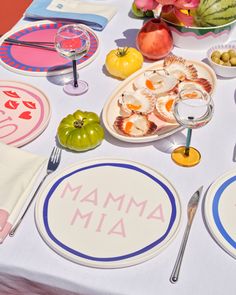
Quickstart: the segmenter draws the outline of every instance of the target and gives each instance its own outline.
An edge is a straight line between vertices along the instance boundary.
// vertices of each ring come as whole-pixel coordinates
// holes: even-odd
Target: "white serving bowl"
[[[231,78],[236,77],[236,66],[227,66],[218,64],[212,61],[211,56],[213,52],[217,50],[223,53],[224,52],[229,50],[232,49],[236,50],[236,44],[221,44],[213,46],[207,51],[207,57],[210,65],[214,70],[216,74],[222,77],[229,78]]]
[[[210,27],[188,27],[178,24],[169,21],[164,19],[168,25],[172,33],[174,45],[180,48],[194,50],[205,50],[211,46],[219,44],[223,44],[229,41],[231,35],[236,24],[236,20],[234,20],[229,23],[222,25]]]

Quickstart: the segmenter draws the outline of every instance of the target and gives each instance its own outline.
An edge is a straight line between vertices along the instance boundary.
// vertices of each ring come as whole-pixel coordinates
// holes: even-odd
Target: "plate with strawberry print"
[[[59,54],[56,50],[52,51],[29,47],[10,44],[6,42],[7,38],[15,39],[20,41],[41,42],[49,42],[53,44],[49,45],[54,49],[54,41],[57,30],[65,23],[46,21],[39,21],[30,24],[19,27],[5,34],[0,40],[0,63],[7,69],[19,74],[35,76],[50,76],[72,72],[72,65],[71,61],[59,55]],[[87,26],[83,25],[90,37],[90,47],[86,55],[77,61],[77,68],[81,68],[87,65],[95,59],[98,53],[99,47],[99,40],[95,33]]]
[[[48,99],[40,90],[30,85],[21,82],[0,80],[0,141],[13,146],[19,147],[35,139],[47,127],[50,117],[51,111]]]

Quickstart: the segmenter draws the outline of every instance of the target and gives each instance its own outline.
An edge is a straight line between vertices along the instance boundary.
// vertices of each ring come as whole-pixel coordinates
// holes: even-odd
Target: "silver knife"
[[[233,162],[236,162],[236,144],[235,144],[233,152]]]
[[[190,199],[188,205],[187,212],[188,216],[188,220],[186,228],[184,234],[183,238],[178,254],[172,273],[170,278],[170,282],[172,283],[176,283],[178,280],[180,269],[184,253],[187,242],[191,227],[199,202],[201,193],[202,193],[203,186],[201,186],[193,195]]]

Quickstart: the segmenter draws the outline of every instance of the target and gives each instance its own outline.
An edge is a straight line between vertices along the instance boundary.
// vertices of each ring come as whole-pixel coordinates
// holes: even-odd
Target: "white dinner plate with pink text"
[[[179,198],[174,188],[167,179],[154,170],[139,163],[124,160],[104,159],[96,159],[74,165],[66,170],[59,173],[51,180],[41,193],[36,204],[35,213],[37,227],[43,239],[56,252],[71,261],[92,267],[105,268],[116,268],[128,266],[140,263],[155,256],[169,244],[176,234],[180,221],[181,210]]]
[[[47,97],[38,89],[30,85],[21,82],[0,80],[0,141],[4,142],[4,143],[18,147],[23,145],[33,140],[47,127],[51,114],[50,105]]]

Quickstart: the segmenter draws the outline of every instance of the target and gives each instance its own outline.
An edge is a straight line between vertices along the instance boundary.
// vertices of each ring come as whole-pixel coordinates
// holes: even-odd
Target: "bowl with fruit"
[[[212,68],[213,68],[217,75],[222,76],[220,77],[231,78],[236,77],[236,44],[223,44],[221,45],[217,45],[213,46],[208,50],[207,55],[208,60]]]
[[[194,50],[203,50],[209,48],[209,45],[214,45],[219,43],[225,43],[229,41],[233,28],[235,21],[223,25],[208,27],[187,27],[169,22],[168,20],[165,20],[169,27],[172,33],[174,45],[180,48]]]
[[[186,26],[182,23],[176,18],[171,15],[163,15],[163,17],[170,28],[172,33],[175,45],[181,48],[196,50],[203,50],[208,48],[213,45],[226,43],[229,40],[235,24],[236,22],[236,0],[201,0],[197,8],[192,10],[185,11],[186,14],[192,16],[193,21],[191,26]]]

